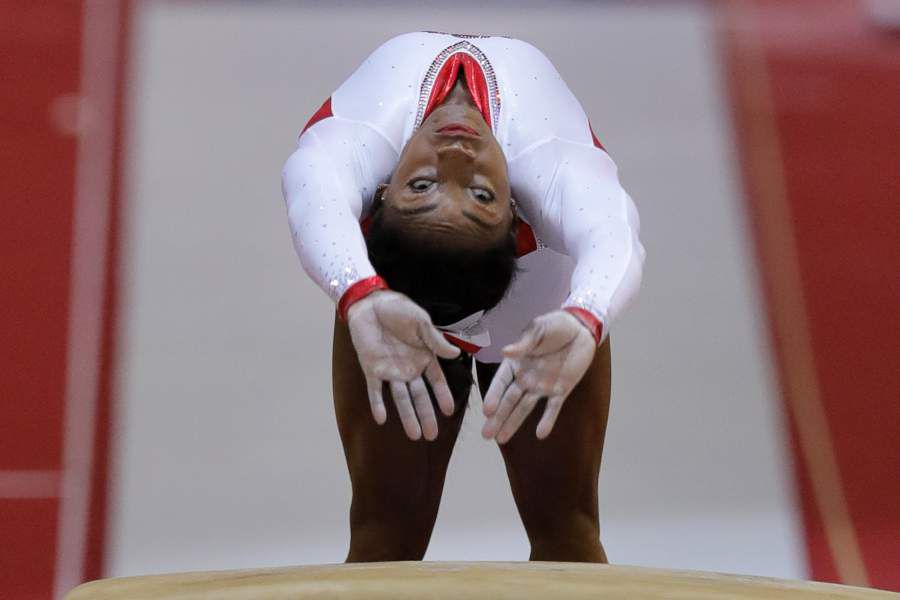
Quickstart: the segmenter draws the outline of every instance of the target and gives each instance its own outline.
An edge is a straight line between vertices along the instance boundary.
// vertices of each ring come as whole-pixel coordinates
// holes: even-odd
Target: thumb
[[[458,357],[461,351],[460,349],[449,342],[440,331],[435,328],[431,323],[425,322],[420,325],[419,331],[420,337],[429,349],[437,356],[441,358],[450,359]]]
[[[503,355],[509,358],[521,358],[527,355],[538,346],[543,337],[544,329],[542,325],[536,324],[527,330],[520,340],[503,348]]]

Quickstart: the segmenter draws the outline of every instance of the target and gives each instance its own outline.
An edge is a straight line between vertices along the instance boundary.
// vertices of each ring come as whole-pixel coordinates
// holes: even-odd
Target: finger
[[[442,358],[448,359],[457,358],[460,354],[461,350],[449,342],[440,331],[429,322],[422,322],[419,327],[419,337],[434,354]]]
[[[565,399],[565,396],[555,396],[549,398],[545,409],[541,419],[536,429],[536,436],[540,439],[544,439],[549,436],[554,426]]]
[[[544,327],[542,323],[538,321],[533,324],[518,341],[503,348],[503,352],[504,356],[512,358],[520,358],[526,355],[539,345],[544,335]]]
[[[387,416],[382,394],[382,381],[372,378],[367,380],[367,387],[371,410],[373,417],[377,424],[382,425],[386,422]]]
[[[434,359],[428,366],[425,371],[425,376],[435,396],[438,405],[443,414],[450,417],[454,413],[455,407],[455,402],[452,394],[450,390],[444,373],[437,359]]]
[[[512,365],[509,360],[504,360],[496,372],[484,397],[483,408],[484,414],[489,417],[495,413],[501,398],[514,378],[514,373]]]
[[[405,382],[390,382],[390,388],[398,414],[405,432],[411,440],[418,440],[421,436],[421,430],[412,404],[407,386]]]
[[[412,401],[425,439],[431,441],[437,437],[438,431],[438,427],[436,418],[428,391],[423,380],[420,376],[409,383],[409,390],[412,397]]]
[[[496,437],[498,444],[505,444],[516,432],[521,425],[532,411],[541,397],[535,393],[529,393],[524,395],[510,415],[502,425]]]
[[[496,436],[500,428],[505,422],[521,399],[524,392],[515,381],[506,389],[496,412],[485,424],[482,430],[482,436],[487,439],[492,438]]]

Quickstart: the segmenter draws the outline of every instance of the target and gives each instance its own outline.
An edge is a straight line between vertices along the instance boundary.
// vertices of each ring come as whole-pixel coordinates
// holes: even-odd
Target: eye
[[[481,188],[471,188],[472,193],[475,198],[481,202],[486,204],[492,202],[494,199],[494,195],[489,191],[485,189]]]
[[[426,192],[431,189],[435,182],[432,180],[423,178],[419,178],[414,180],[409,183],[409,188],[418,193],[422,193]]]

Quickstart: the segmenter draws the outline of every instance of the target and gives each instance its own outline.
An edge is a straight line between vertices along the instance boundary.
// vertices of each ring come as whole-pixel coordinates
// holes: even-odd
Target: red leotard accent
[[[442,332],[447,341],[456,346],[465,352],[473,355],[480,351],[481,347],[471,343],[462,340],[446,332]]]
[[[603,330],[602,327],[602,322],[592,313],[585,309],[577,307],[565,307],[564,310],[574,315],[583,324],[589,329],[597,344],[599,345],[602,339]]]
[[[368,234],[369,230],[370,230],[373,219],[372,215],[365,216],[360,222],[360,227],[362,232],[364,236]]]
[[[314,124],[323,119],[333,116],[332,107],[332,100],[330,96],[311,117],[302,130],[300,134],[301,135]]]
[[[366,279],[360,280],[347,289],[340,299],[338,305],[338,313],[341,319],[346,321],[349,308],[355,303],[373,292],[379,290],[387,290],[389,288],[385,280],[379,276],[375,275]]]
[[[537,241],[531,226],[520,219],[517,224],[516,239],[516,258],[524,256],[537,249]]]
[[[606,151],[605,147],[602,144],[592,129],[592,125],[588,121],[588,125],[591,135],[594,146],[602,150]]]
[[[481,67],[476,59],[464,52],[457,52],[448,58],[435,79],[430,96],[424,113],[423,120],[438,106],[442,103],[453,88],[457,80],[459,69],[463,68],[468,89],[479,111],[489,126],[491,125],[491,118],[487,84]]]

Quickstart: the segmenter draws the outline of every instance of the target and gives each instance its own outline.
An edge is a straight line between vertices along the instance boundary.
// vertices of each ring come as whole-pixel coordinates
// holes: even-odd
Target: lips
[[[437,133],[448,136],[465,137],[479,138],[480,136],[477,131],[472,128],[460,123],[451,123],[437,130]]]

